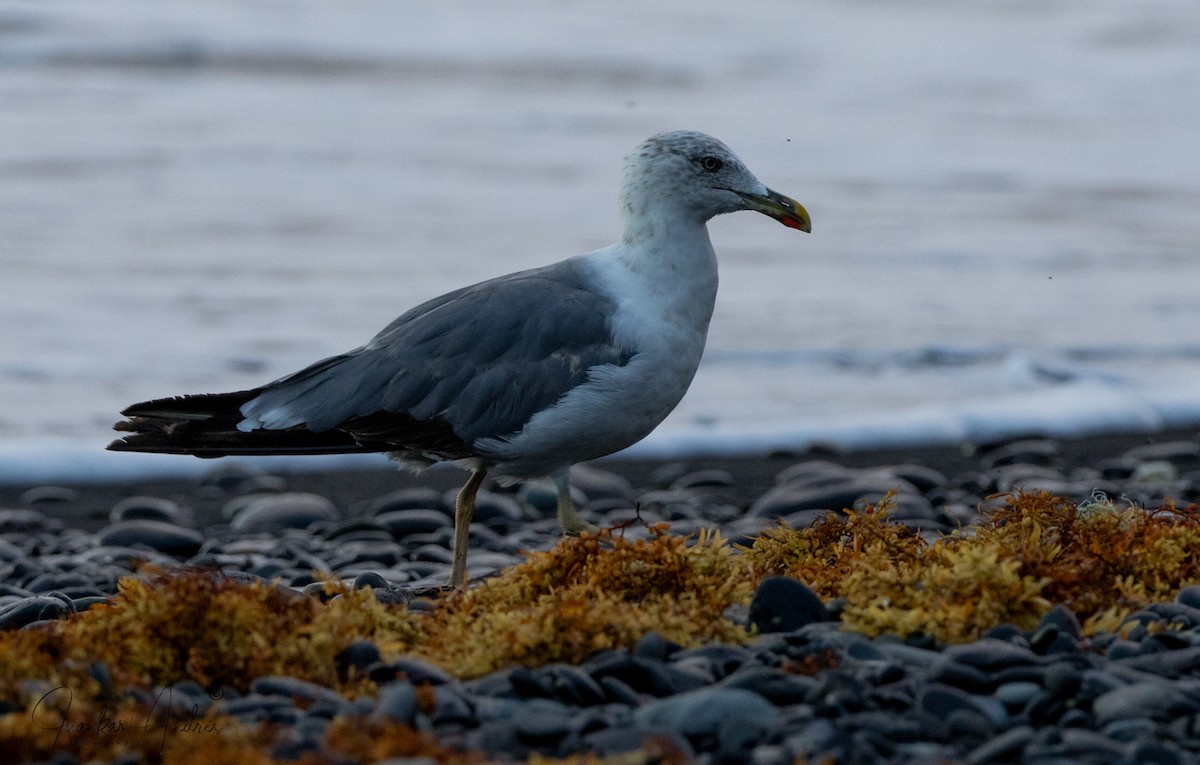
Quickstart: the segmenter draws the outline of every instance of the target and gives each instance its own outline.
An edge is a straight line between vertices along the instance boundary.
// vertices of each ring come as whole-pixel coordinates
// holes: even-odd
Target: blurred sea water
[[[361,343],[407,307],[463,284],[607,245],[617,233],[616,194],[623,156],[650,133],[679,128],[703,129],[727,142],[767,184],[804,202],[815,220],[809,237],[749,214],[720,218],[709,226],[722,263],[722,286],[704,365],[683,404],[639,449],[646,454],[798,447],[816,440],[853,446],[960,439],[1033,430],[1065,434],[1200,424],[1200,6],[1189,0],[984,0],[972,1],[777,0],[748,5],[674,0],[640,5],[551,1],[429,4],[372,0],[347,4],[55,0],[0,5],[0,475],[121,471],[100,449],[120,408],[147,397],[250,387]]]

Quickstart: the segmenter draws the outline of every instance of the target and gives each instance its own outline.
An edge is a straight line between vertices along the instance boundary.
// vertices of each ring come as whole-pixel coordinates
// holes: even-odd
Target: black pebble
[[[760,633],[793,632],[810,623],[830,621],[832,617],[818,596],[806,585],[798,579],[787,577],[770,577],[762,581],[755,592],[749,608],[749,621]]]

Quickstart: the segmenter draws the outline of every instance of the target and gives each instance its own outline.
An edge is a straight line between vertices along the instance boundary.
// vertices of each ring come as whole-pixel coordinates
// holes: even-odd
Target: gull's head
[[[720,141],[702,133],[691,131],[677,131],[652,136],[627,157],[621,199],[623,212],[629,222],[663,215],[680,217],[702,223],[717,215],[742,210],[753,210],[767,215],[790,227],[806,232],[812,231],[808,212],[797,202],[768,188],[757,179],[734,153]]]

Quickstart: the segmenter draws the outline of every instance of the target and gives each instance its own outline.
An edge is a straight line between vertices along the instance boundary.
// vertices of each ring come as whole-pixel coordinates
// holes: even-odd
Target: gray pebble
[[[985,469],[991,469],[1002,466],[1019,464],[1026,465],[1052,465],[1058,460],[1060,452],[1059,446],[1055,442],[1042,439],[1028,439],[1011,442],[987,452],[982,457],[980,461]]]
[[[748,511],[751,516],[775,518],[807,510],[840,510],[853,507],[859,499],[865,497],[876,503],[891,490],[898,489],[907,489],[911,494],[917,490],[899,479],[890,482],[885,478],[854,478],[829,486],[814,488],[788,483],[770,489],[753,503]]]
[[[160,521],[148,520],[130,520],[111,525],[97,533],[96,540],[102,546],[130,547],[143,546],[164,554],[182,558],[188,558],[198,553],[205,538],[200,532]]]
[[[1011,707],[1022,707],[1043,690],[1041,686],[1032,682],[1010,682],[999,685],[995,690],[995,696],[1003,703]]]
[[[18,502],[25,506],[76,502],[80,496],[78,490],[67,487],[47,485],[30,488],[21,494]]]
[[[190,515],[181,506],[174,502],[163,498],[146,496],[134,496],[119,501],[112,509],[109,516],[111,523],[117,523],[128,520],[154,520],[181,526],[190,526],[192,521]]]
[[[1029,726],[1023,725],[1012,728],[981,744],[970,752],[966,759],[967,765],[982,765],[993,762],[1015,761],[1013,755],[1023,750],[1034,738],[1034,730]]]
[[[1195,608],[1200,608],[1200,585],[1190,585],[1180,589],[1175,598],[1176,602]]]
[[[761,582],[755,592],[749,608],[750,623],[761,633],[782,632],[792,632],[810,623],[830,621],[831,616],[819,597],[802,581],[789,577],[768,577]]]
[[[67,617],[73,610],[72,605],[62,599],[46,595],[29,597],[0,608],[0,630],[13,630],[23,628],[33,623],[63,619]]]
[[[568,710],[560,704],[547,700],[533,700],[524,704],[524,711],[513,719],[513,726],[518,739],[529,746],[543,746],[561,740],[571,729],[571,719]]]
[[[1098,723],[1102,726],[1118,720],[1146,718],[1164,721],[1174,715],[1192,711],[1195,704],[1189,701],[1181,692],[1165,681],[1144,681],[1125,686],[1118,687],[1099,696],[1093,703],[1093,709]]]
[[[704,688],[650,702],[635,711],[634,718],[640,728],[664,727],[679,732],[695,744],[715,736],[722,747],[727,744],[734,748],[742,743],[741,736],[749,734],[762,739],[779,725],[779,713],[775,706],[756,693],[737,688]]]
[[[294,492],[257,497],[244,506],[231,520],[231,530],[241,533],[278,532],[285,529],[306,529],[314,523],[322,521],[334,521],[338,519],[338,510],[329,500],[317,494]]]
[[[61,529],[61,522],[53,522],[38,510],[30,509],[0,509],[0,534],[32,534],[37,532]]]
[[[372,716],[378,719],[386,720],[407,725],[414,726],[419,710],[419,704],[415,688],[408,680],[399,680],[386,684],[381,689]]]
[[[451,528],[453,520],[441,511],[415,508],[389,511],[375,517],[376,522],[392,534],[394,538],[401,540],[411,535],[427,533]]]
[[[1039,657],[1030,650],[1007,642],[991,638],[984,638],[973,643],[954,645],[947,648],[942,655],[946,660],[960,662],[987,671],[993,671],[1017,664],[1032,664],[1037,662]]]

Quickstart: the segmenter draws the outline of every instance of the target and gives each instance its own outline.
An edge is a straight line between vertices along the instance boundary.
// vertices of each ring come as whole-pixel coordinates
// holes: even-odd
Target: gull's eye
[[[718,158],[713,156],[704,156],[699,159],[699,163],[704,170],[710,172],[715,172],[721,169],[723,165],[722,161]]]

